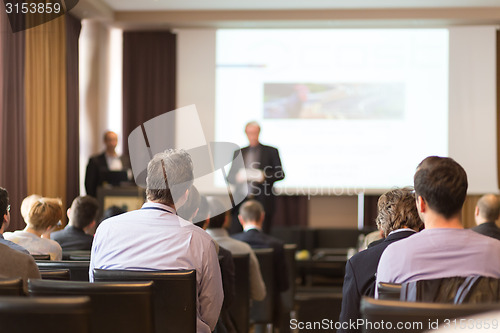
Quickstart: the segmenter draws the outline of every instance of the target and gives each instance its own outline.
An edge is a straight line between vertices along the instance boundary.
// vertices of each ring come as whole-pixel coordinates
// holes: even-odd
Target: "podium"
[[[105,185],[97,188],[97,198],[100,207],[99,220],[105,210],[112,206],[117,206],[127,211],[135,210],[141,208],[146,199],[145,189],[134,185],[116,186]]]

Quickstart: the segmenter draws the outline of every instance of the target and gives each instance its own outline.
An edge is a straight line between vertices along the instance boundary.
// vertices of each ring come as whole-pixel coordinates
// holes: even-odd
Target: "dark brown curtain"
[[[379,195],[365,195],[364,198],[364,228],[367,229],[377,229],[375,221],[378,213],[377,210],[377,206]]]
[[[127,139],[132,130],[149,120],[176,108],[175,96],[176,92],[176,36],[169,32],[146,32],[124,32],[123,37],[123,140],[124,153],[128,153],[128,144]],[[171,133],[173,142],[175,126],[172,122],[171,126],[165,130]]]
[[[275,199],[275,210],[271,226],[308,226],[308,208],[309,204],[307,196],[277,196]]]
[[[66,79],[67,95],[67,128],[69,129],[67,132],[67,172],[66,195],[67,204],[66,207],[70,207],[72,200],[79,195],[79,116],[79,37],[81,29],[81,21],[69,14],[66,14],[66,46],[67,52],[66,59],[67,75]]]
[[[497,98],[496,105],[497,125],[496,129],[497,135],[497,185],[500,190],[500,31],[497,30],[496,35],[496,90]]]
[[[26,150],[24,82],[25,74],[25,31],[12,33],[5,11],[0,10],[0,67],[1,77],[0,110],[1,135],[0,144],[0,186],[6,188],[9,193],[11,208],[11,222],[8,231],[24,228],[25,224],[20,214],[20,206],[23,199],[26,195],[27,188]]]

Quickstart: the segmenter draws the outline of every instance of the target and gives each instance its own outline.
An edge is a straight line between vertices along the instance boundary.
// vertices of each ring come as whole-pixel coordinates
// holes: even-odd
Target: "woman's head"
[[[59,221],[61,220],[63,212],[62,211],[62,203],[60,199],[54,198],[41,198],[33,202],[30,209],[29,214],[29,219],[28,223],[30,227],[39,232],[44,232],[50,228],[56,226]]]

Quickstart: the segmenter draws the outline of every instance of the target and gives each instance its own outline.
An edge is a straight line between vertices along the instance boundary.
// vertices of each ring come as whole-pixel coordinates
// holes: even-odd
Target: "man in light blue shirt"
[[[413,236],[389,245],[382,255],[377,270],[377,282],[383,282],[402,283],[410,281],[424,280],[451,277],[482,276],[500,278],[500,241],[463,228],[461,221],[461,214],[466,195],[468,185],[466,171],[456,162],[450,158],[431,156],[423,160],[419,165],[414,177],[414,184],[417,209],[421,218],[424,222],[425,230]]]
[[[182,150],[171,149],[155,155],[148,165],[146,194],[148,202],[143,205],[141,209],[116,216],[103,221],[96,232],[92,248],[89,276],[93,282],[93,269],[139,270],[197,269],[197,333],[207,333],[213,331],[218,319],[223,299],[222,281],[215,244],[211,237],[204,230],[177,216],[175,207],[181,207],[187,200],[189,189],[193,182],[193,166],[189,154]]]

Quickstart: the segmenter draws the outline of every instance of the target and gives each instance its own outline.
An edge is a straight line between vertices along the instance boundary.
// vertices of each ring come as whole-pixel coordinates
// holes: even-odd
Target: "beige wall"
[[[309,201],[309,214],[308,218],[310,227],[325,228],[357,228],[358,208],[358,200],[357,196],[318,196],[316,197],[312,197]]]

